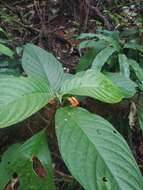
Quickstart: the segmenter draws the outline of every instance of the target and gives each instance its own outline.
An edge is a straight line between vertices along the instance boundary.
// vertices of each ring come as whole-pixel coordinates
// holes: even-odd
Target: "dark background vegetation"
[[[0,38],[6,39],[8,46],[17,51],[21,46],[27,42],[31,42],[55,54],[58,59],[62,62],[65,70],[71,73],[74,73],[76,64],[77,64],[80,57],[78,50],[79,41],[74,38],[77,35],[83,32],[87,32],[96,33],[97,29],[117,30],[122,31],[125,29],[135,29],[142,28],[143,20],[143,0],[97,0],[12,0],[0,0],[0,25],[6,32],[5,34],[1,34]],[[48,136],[50,149],[52,150],[52,155],[55,166],[55,180],[60,190],[81,190],[81,188],[68,172],[62,161],[55,143],[56,139],[54,134],[54,130],[50,122],[55,109],[54,105],[48,105],[48,106],[27,120],[11,128],[0,130],[0,153],[4,152],[9,145],[18,142],[22,142],[38,131],[46,127]],[[128,140],[128,130],[124,129],[123,123],[128,123],[128,119],[130,104],[130,102],[126,102],[112,106],[97,102],[91,99],[87,99],[81,104],[92,112],[100,114],[112,122],[117,127],[121,129],[120,131]],[[141,134],[137,128],[134,128],[131,139],[132,143],[130,145],[138,162],[140,168],[143,172],[143,143]],[[143,31],[139,36],[141,41],[143,44]],[[15,59],[14,69],[17,69],[19,63],[17,63]],[[0,71],[7,68],[0,64]],[[4,57],[0,57],[1,61]]]

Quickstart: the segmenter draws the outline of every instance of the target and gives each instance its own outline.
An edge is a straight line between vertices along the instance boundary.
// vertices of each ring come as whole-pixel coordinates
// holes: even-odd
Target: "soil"
[[[39,7],[34,6],[33,1],[27,1],[6,1],[0,4],[1,15],[0,19],[1,27],[5,29],[8,38],[10,42],[10,46],[15,49],[17,46],[21,46],[26,43],[30,42],[34,43],[47,50],[53,53],[61,62],[65,70],[70,73],[74,73],[76,64],[77,64],[80,57],[77,46],[80,42],[73,37],[81,32],[81,26],[78,18],[73,18],[68,15],[66,11],[61,15],[57,5],[51,3],[51,7],[47,7],[50,13],[47,15],[48,10],[44,15],[43,10],[41,15]],[[49,121],[55,112],[55,106],[47,105],[46,107],[36,114],[25,121],[18,124],[12,127],[6,128],[0,130],[0,152],[1,154],[11,145],[18,142],[23,142],[37,132],[44,128],[47,128],[47,133],[49,145],[51,152],[54,164],[55,174],[55,181],[57,186],[59,190],[83,190],[80,186],[71,176],[62,160],[58,150],[57,141],[54,130],[53,124],[49,123]],[[128,116],[130,108],[130,102],[123,102],[122,104],[110,105],[99,102],[89,98],[86,99],[79,104],[92,112],[100,115],[112,122],[116,128],[121,130],[120,131],[127,140],[128,140],[128,129],[123,129],[123,123],[128,123]],[[133,152],[141,170],[143,173],[143,139],[140,132],[136,126],[131,132],[132,134],[132,144],[128,141],[129,144],[133,148]],[[92,21],[90,25],[86,32],[96,32],[96,24]],[[42,5],[40,9],[44,9],[44,5]]]

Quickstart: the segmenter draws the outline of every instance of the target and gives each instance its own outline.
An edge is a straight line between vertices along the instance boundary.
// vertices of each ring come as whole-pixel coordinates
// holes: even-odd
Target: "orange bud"
[[[72,107],[77,107],[79,105],[79,101],[74,97],[70,97],[69,99],[68,97],[68,100],[71,104]]]

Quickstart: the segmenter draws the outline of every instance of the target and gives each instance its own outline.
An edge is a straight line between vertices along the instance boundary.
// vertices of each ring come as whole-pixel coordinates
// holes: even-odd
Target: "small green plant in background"
[[[0,55],[5,55],[9,57],[11,57],[15,54],[14,53],[8,46],[7,48],[8,42],[6,39],[0,38]],[[4,29],[0,27],[0,33],[1,33],[5,36],[7,36],[6,30],[5,32]]]
[[[143,72],[142,64],[143,58],[143,45],[140,44],[141,40],[139,37],[142,33],[142,30],[136,29],[129,29],[119,33],[118,31],[110,32],[112,31],[101,30],[97,34],[83,33],[77,38],[83,40],[79,46],[79,51],[82,52],[82,49],[87,49],[87,50],[84,56],[82,56],[76,68],[77,72],[86,70],[90,68],[97,71],[104,73],[104,75],[126,93],[126,97],[131,97],[136,93],[137,97],[134,97],[134,101],[138,104],[138,115],[141,129],[143,130],[143,126],[142,105],[143,104],[142,100],[143,78],[142,74]]]
[[[20,52],[20,47],[17,47],[16,50],[17,51],[15,54],[14,48],[10,45],[12,40],[8,38],[11,38],[9,37],[9,33],[7,33],[4,29],[0,27],[0,74],[13,75],[20,75],[22,68],[21,70],[21,65],[19,60],[18,58],[19,54],[18,49]]]
[[[139,35],[143,34],[142,33],[142,30],[133,29],[131,30],[124,30],[123,32],[115,31],[113,32],[105,30],[99,30],[97,34],[89,33],[84,33],[77,37],[79,38],[77,39],[84,40],[80,43],[79,48],[79,52],[83,49],[87,48],[91,51],[89,51],[84,55],[86,56],[82,58],[77,66],[77,71],[85,70],[86,69],[90,67],[94,68],[100,71],[102,68],[102,71],[106,65],[106,71],[111,71],[114,69],[115,71],[119,71],[119,65],[121,68],[123,63],[122,61],[122,57],[124,62],[125,62],[126,57],[129,59],[133,59],[139,62],[141,62],[143,57],[142,55],[143,51],[143,47],[140,43]],[[89,59],[83,64],[84,60],[87,55],[93,58],[90,61]],[[126,62],[125,66],[127,67],[128,64]],[[94,54],[93,52],[94,49]]]
[[[22,59],[22,65],[27,77],[19,76],[21,77],[5,75],[0,77],[0,128],[8,127],[25,119],[35,113],[47,104],[53,100],[57,103],[57,110],[55,116],[55,128],[60,152],[65,163],[72,175],[81,185],[86,190],[143,190],[143,179],[136,162],[127,143],[117,130],[105,119],[82,108],[64,104],[70,97],[77,96],[84,96],[91,97],[97,100],[111,104],[116,103],[128,98],[132,98],[136,92],[136,88],[143,88],[139,75],[140,67],[135,61],[129,59],[123,54],[119,53],[120,63],[120,71],[114,75],[110,73],[102,73],[101,69],[109,56],[115,51],[119,52],[121,48],[116,41],[109,37],[105,38],[102,34],[102,40],[104,45],[108,43],[112,40],[112,46],[103,48],[109,53],[99,52],[100,56],[98,54],[93,62],[92,67],[72,75],[65,73],[59,61],[51,54],[32,44],[27,44],[24,48]],[[19,184],[19,189],[34,189],[55,190],[56,188],[54,184],[51,160],[50,155],[46,141],[44,131],[35,135],[22,145],[13,145],[4,153],[0,167],[0,189],[3,189],[15,172],[18,176]],[[38,159],[44,168],[41,178],[33,169],[33,159]],[[136,74],[139,83],[131,80],[129,75],[131,65]],[[134,70],[138,65],[139,69]]]

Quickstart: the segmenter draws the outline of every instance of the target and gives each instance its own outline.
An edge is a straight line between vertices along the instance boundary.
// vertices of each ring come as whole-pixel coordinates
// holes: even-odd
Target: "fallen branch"
[[[61,177],[62,177],[67,181],[73,181],[74,178],[73,177],[62,172],[58,170],[55,170],[55,174]]]
[[[108,30],[111,30],[112,26],[111,25],[107,19],[101,12],[98,6],[98,2],[96,6],[93,6],[90,1],[91,0],[86,0],[86,3],[90,9],[94,11],[97,16],[104,21],[104,23]]]
[[[111,28],[111,25],[105,16],[103,15],[102,14],[98,7],[90,6],[90,9],[95,11],[96,15],[100,17],[98,18],[101,18],[104,22],[104,23],[108,30],[111,30],[112,26]]]

